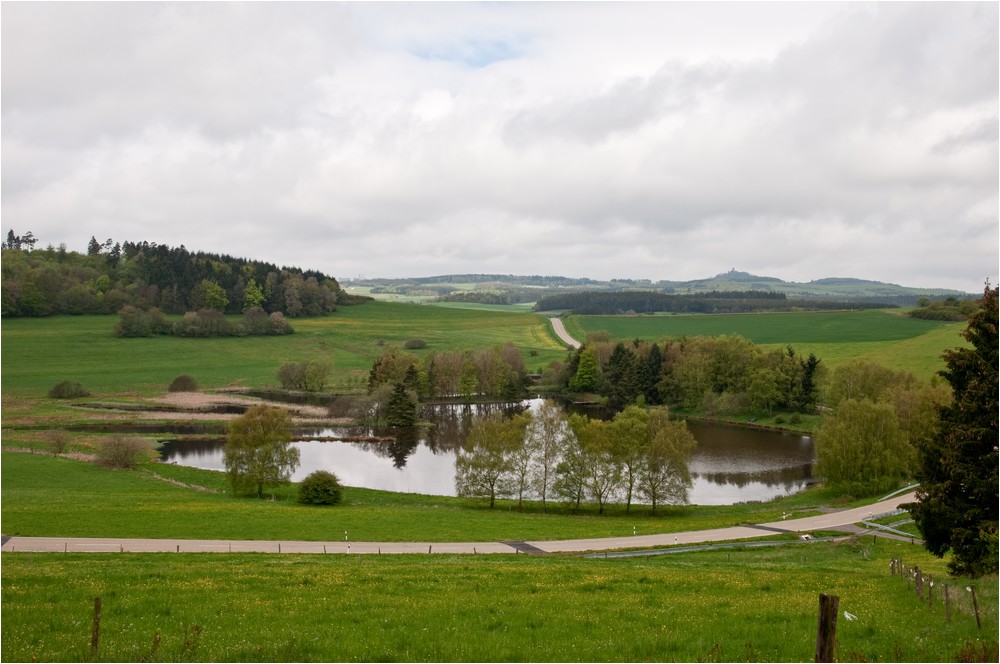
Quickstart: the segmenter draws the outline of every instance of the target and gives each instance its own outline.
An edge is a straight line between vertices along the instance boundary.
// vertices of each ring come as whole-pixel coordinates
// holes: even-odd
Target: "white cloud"
[[[495,272],[665,279],[701,278],[732,267],[792,280],[847,276],[978,291],[985,277],[997,281],[998,6],[990,3],[738,3],[4,3],[2,10],[2,212],[7,226],[82,250],[90,237],[154,241],[320,269],[336,276]]]

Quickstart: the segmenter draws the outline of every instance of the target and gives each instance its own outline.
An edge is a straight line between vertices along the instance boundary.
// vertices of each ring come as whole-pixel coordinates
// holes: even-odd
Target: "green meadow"
[[[529,371],[539,371],[554,359],[566,359],[566,351],[543,316],[512,309],[450,307],[382,302],[371,302],[360,306],[342,307],[329,317],[292,320],[296,333],[288,336],[205,339],[165,337],[126,339],[113,336],[115,317],[99,316],[5,319],[2,326],[3,397],[44,397],[50,387],[61,380],[76,380],[96,394],[159,394],[180,373],[192,374],[205,389],[232,386],[262,387],[277,384],[276,371],[283,363],[317,359],[332,365],[331,389],[340,392],[363,392],[370,366],[388,344],[399,345],[412,338],[424,339],[428,346],[417,354],[443,350],[471,350],[513,343],[523,353]],[[959,335],[965,324],[913,320],[894,311],[752,314],[725,316],[572,316],[566,321],[569,332],[582,340],[588,332],[604,330],[621,339],[737,334],[760,344],[794,347],[800,354],[815,353],[829,368],[854,358],[874,360],[928,379],[942,367],[941,352],[965,343]]]
[[[388,344],[400,346],[408,339],[419,338],[428,343],[422,354],[438,350],[472,350],[512,343],[522,351],[530,371],[565,356],[562,344],[556,340],[545,317],[521,312],[459,309],[409,304],[373,302],[358,306],[343,307],[328,317],[291,320],[296,332],[290,336],[199,339],[164,336],[151,338],[119,338],[112,334],[117,317],[99,316],[5,319],[2,326],[3,396],[43,397],[51,386],[62,380],[77,380],[93,393],[113,394],[134,393],[146,395],[161,393],[179,373],[191,374],[206,388],[276,385],[276,373],[281,364],[315,359],[330,363],[333,369],[332,386],[333,391],[363,392],[371,365]]]
[[[778,548],[709,550],[650,558],[592,560],[569,556],[338,556],[243,554],[2,554],[2,660],[22,661],[806,661],[814,656],[818,593],[840,595],[837,655],[841,661],[997,661],[997,578],[978,584],[984,629],[977,630],[964,580],[957,580],[950,622],[940,602],[918,601],[903,579],[888,575],[888,561],[896,556],[943,580],[946,565],[916,545],[867,536],[845,543],[794,543]],[[347,488],[344,503],[330,509],[295,504],[295,484],[276,489],[274,502],[232,497],[222,473],[149,463],[134,471],[116,471],[74,459],[11,450],[45,447],[45,429],[111,416],[45,397],[49,387],[62,380],[78,380],[99,399],[161,395],[177,374],[192,374],[204,388],[273,386],[281,363],[317,359],[332,364],[334,392],[361,392],[372,362],[387,347],[418,337],[428,343],[419,353],[515,344],[533,371],[568,355],[542,316],[520,311],[375,302],[341,309],[329,317],[291,321],[297,332],[289,337],[214,339],[123,339],[113,336],[114,316],[3,320],[2,328],[3,443],[1,512],[4,535],[331,540],[348,530],[353,541],[491,541],[578,538],[673,532],[779,520],[784,513],[803,516],[844,503],[820,486],[773,502],[713,507],[689,506],[650,511],[613,506],[602,517],[590,506],[573,515],[568,508],[501,501],[493,511],[482,501]],[[570,317],[570,332],[605,329],[622,338],[738,333],[759,343],[794,346],[799,353],[815,352],[829,367],[858,356],[930,377],[943,350],[959,345],[962,324],[925,323],[882,311],[752,316]],[[95,596],[103,599],[100,652],[91,653],[91,616]],[[98,434],[71,433],[70,452],[90,452]]]
[[[805,312],[756,314],[710,315],[594,316],[572,316],[566,328],[581,339],[588,333],[604,331],[619,339],[641,338],[653,340],[691,336],[739,335],[761,345],[791,346],[800,354],[813,353],[831,368],[853,359],[875,361],[897,370],[906,370],[927,380],[945,366],[940,356],[944,350],[965,344],[960,335],[965,323],[946,323],[909,318],[898,310],[866,310],[860,311]]]
[[[942,564],[910,544],[866,537],[852,542],[796,544],[770,549],[732,549],[615,560],[524,556],[174,554],[3,554],[2,650],[5,661],[622,661],[813,661],[820,592],[839,596],[836,656],[841,661],[996,661],[996,583],[976,586],[984,629],[977,628],[966,580],[951,581],[948,621],[942,601]],[[906,581],[889,573],[888,561],[898,556],[938,580],[932,601],[918,599]],[[91,652],[94,597],[103,600],[97,653]]]
[[[232,497],[224,473],[153,463],[138,471],[113,471],[92,463],[42,454],[2,452],[2,517],[4,534],[36,536],[190,538],[332,541],[348,530],[354,541],[511,541],[607,537],[716,528],[781,520],[783,513],[807,517],[836,498],[819,488],[775,501],[725,506],[688,506],[662,507],[653,515],[646,506],[635,506],[628,514],[621,505],[611,506],[599,517],[596,506],[586,505],[575,515],[568,506],[550,503],[544,513],[539,503],[529,503],[519,512],[516,501],[500,500],[492,511],[484,500],[392,493],[348,486],[343,504],[335,508],[319,508],[295,503],[296,484],[274,490],[275,501]],[[151,472],[180,483],[212,490],[202,492],[154,478]]]

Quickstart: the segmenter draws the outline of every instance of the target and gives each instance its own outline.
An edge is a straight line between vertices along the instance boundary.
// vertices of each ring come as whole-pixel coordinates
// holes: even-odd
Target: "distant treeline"
[[[966,320],[980,308],[979,301],[969,298],[960,299],[953,297],[949,297],[943,300],[932,301],[928,298],[920,298],[919,307],[907,313],[911,317],[929,320],[948,321],[961,321]]]
[[[719,291],[687,295],[671,294],[649,291],[624,291],[612,293],[570,293],[546,296],[539,299],[533,309],[537,311],[564,310],[583,315],[615,315],[633,313],[742,313],[762,311],[785,311],[801,309],[812,310],[882,308],[890,305],[883,303],[836,302],[817,300],[788,299],[784,293],[765,291]]]
[[[182,314],[189,311],[215,310],[228,314],[237,314],[256,307],[270,314],[280,312],[289,317],[322,315],[334,311],[338,303],[345,304],[358,300],[342,291],[337,280],[318,271],[279,266],[264,262],[146,242],[100,243],[92,238],[86,254],[66,250],[65,246],[34,249],[35,239],[30,232],[31,245],[10,231],[2,247],[2,316],[9,317],[66,314],[116,314],[127,304],[142,310],[155,308],[167,314]]]

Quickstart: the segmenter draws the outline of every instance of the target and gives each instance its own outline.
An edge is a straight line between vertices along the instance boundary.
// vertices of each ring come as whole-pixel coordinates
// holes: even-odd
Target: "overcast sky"
[[[155,242],[321,270],[336,277],[407,277],[470,272],[684,280],[736,269],[797,282],[837,276],[977,292],[998,274],[998,3],[414,3],[2,3],[2,231],[31,232],[42,242],[85,252],[89,238]]]

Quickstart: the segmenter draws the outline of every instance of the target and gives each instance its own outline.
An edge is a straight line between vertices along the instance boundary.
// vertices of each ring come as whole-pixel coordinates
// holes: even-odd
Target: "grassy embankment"
[[[518,513],[516,501],[502,500],[491,511],[486,501],[385,492],[352,487],[346,488],[344,503],[334,508],[318,508],[295,503],[295,484],[274,491],[276,502],[232,497],[223,473],[154,463],[138,471],[113,471],[88,462],[37,454],[4,452],[2,458],[2,515],[4,534],[25,536],[195,538],[333,541],[347,530],[355,541],[494,541],[568,539],[676,532],[782,520],[782,515],[806,516],[835,501],[835,496],[820,488],[770,502],[723,506],[662,507],[653,515],[648,506],[634,506],[628,514],[622,505],[607,506],[605,515],[598,517],[596,506],[583,506],[579,514],[572,514],[569,506],[550,503],[543,514],[540,503],[529,503]],[[212,492],[183,488],[154,478],[149,471],[187,484],[210,488]]]

